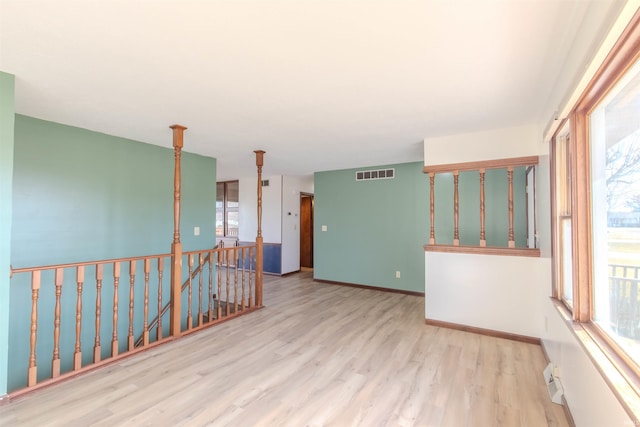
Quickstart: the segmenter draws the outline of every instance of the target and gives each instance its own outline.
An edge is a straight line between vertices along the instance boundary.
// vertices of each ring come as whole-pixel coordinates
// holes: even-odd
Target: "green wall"
[[[14,138],[14,76],[0,71],[0,398],[7,393],[7,383],[9,346],[8,342],[10,297],[9,278],[11,244],[12,210],[12,190]]]
[[[173,235],[173,150],[23,116],[15,115],[15,150],[13,192],[13,226],[11,246],[11,260],[14,267],[23,267],[156,254],[169,253]],[[216,165],[215,159],[183,152],[182,161],[182,197],[181,238],[184,251],[211,248],[215,245],[215,211]],[[15,275],[11,282],[9,390],[24,386],[28,354],[28,337],[31,295],[28,276]],[[42,378],[48,376],[52,350],[52,335],[54,290],[52,275],[43,275],[40,296],[37,352],[38,376]],[[61,355],[63,370],[70,368],[73,350],[76,294],[73,270],[66,269],[62,295],[62,326],[61,340],[65,345]],[[85,275],[82,335],[83,357],[87,362],[91,358],[94,336],[94,306],[86,302],[95,300],[95,272],[88,267]],[[112,270],[106,266],[102,297],[102,331],[101,336],[103,355],[107,356],[110,346],[113,295]],[[118,333],[121,350],[126,344],[128,320],[129,278],[128,266],[123,264],[119,290],[119,312]],[[150,278],[150,320],[156,315],[155,305],[158,279],[153,266]],[[134,273],[138,279],[135,297],[137,304],[141,304],[143,287],[139,281],[144,275],[140,261]],[[164,301],[169,297],[169,263],[166,262],[162,285]],[[136,332],[142,323],[141,310],[136,310]],[[200,226],[200,236],[193,236],[193,226]],[[185,146],[188,150],[188,130],[185,134]],[[171,141],[171,130],[167,128],[167,140]]]
[[[314,211],[314,278],[325,280],[420,292],[424,292],[424,253],[423,246],[428,240],[428,177],[422,173],[423,164],[419,162],[366,168],[321,172],[316,173],[314,179],[315,206]],[[382,169],[394,167],[396,178],[391,179],[355,181],[356,170]],[[401,271],[401,279],[395,277],[395,271]],[[321,231],[321,225],[327,225],[327,232]]]
[[[428,176],[423,173],[423,163],[401,164],[322,172],[315,173],[314,252],[314,278],[324,280],[420,292],[424,292],[425,274],[423,245],[428,243],[430,225]],[[486,237],[488,246],[508,246],[508,186],[506,169],[487,170],[485,177]],[[462,245],[479,245],[479,172],[461,172],[459,180],[459,221],[460,241]],[[435,177],[435,227],[436,243],[453,244],[454,183],[452,174],[441,173]],[[514,173],[514,224],[516,247],[526,247],[526,231],[525,168],[515,168]],[[396,170],[396,179],[355,181],[356,170],[383,169],[392,167]],[[395,271],[401,271],[401,279],[395,277]],[[327,225],[327,232],[322,232],[321,225]]]

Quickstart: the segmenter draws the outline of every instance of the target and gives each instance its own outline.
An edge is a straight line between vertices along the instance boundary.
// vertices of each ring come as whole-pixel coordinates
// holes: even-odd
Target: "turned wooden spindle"
[[[253,248],[249,246],[248,251],[248,265],[249,269],[248,274],[249,287],[248,292],[248,306],[251,308],[253,305],[253,290],[252,288],[253,284],[252,280],[253,276]]]
[[[129,263],[130,289],[129,296],[129,317],[128,340],[128,350],[130,351],[135,348],[134,327],[133,329],[134,319],[134,300],[135,296],[134,291],[135,281],[136,261],[132,259]]]
[[[460,242],[459,237],[459,171],[455,170],[453,174],[454,180],[454,235],[453,246],[459,246]]]
[[[258,307],[261,307],[263,303],[263,241],[262,232],[262,169],[264,162],[264,157],[265,151],[261,150],[253,151],[256,155],[257,179],[257,226],[256,249],[256,265],[255,302]]]
[[[191,329],[193,324],[192,311],[192,285],[193,271],[194,259],[193,254],[189,254],[188,257],[188,295],[187,318],[187,330]]]
[[[485,221],[485,168],[479,169],[480,187],[480,247],[486,247]]]
[[[235,245],[233,253],[234,263],[234,303],[233,307],[234,313],[236,313],[238,308],[238,273],[239,275],[238,268],[238,257],[239,253],[237,245],[236,247]]]
[[[208,322],[211,322],[213,319],[213,301],[214,297],[213,286],[214,286],[213,279],[213,264],[214,252],[209,252],[208,256],[209,270],[209,274],[208,281],[209,285],[208,290],[209,290],[208,299]]]
[[[61,309],[61,295],[63,280],[63,276],[64,268],[55,268],[55,300],[54,329],[53,340],[54,338],[53,346],[52,369],[52,377],[55,378],[60,375],[60,355],[59,353],[60,337]]]
[[[163,338],[162,321],[162,290],[163,280],[164,260],[162,257],[158,257],[157,261],[158,279],[158,287],[157,308],[158,318],[156,330],[156,340],[159,341]]]
[[[81,339],[82,310],[82,297],[84,278],[84,266],[78,266],[76,269],[77,295],[76,308],[76,327],[75,329],[76,335],[73,370],[77,370],[81,368],[82,364]]]
[[[203,299],[202,301],[203,291],[203,285],[204,263],[204,257],[203,253],[199,253],[199,264],[200,268],[199,277],[199,289],[198,304],[197,321],[197,325],[200,326],[203,324],[203,316],[202,307]]]
[[[222,316],[222,311],[221,307],[222,303],[221,294],[222,273],[223,257],[223,249],[219,249],[217,252],[217,299],[218,303],[217,308],[217,317],[218,321]]]
[[[114,284],[113,301],[112,332],[111,353],[112,357],[118,356],[118,302],[119,304],[118,292],[120,273],[120,262],[113,262],[113,274]]]
[[[38,303],[40,284],[40,271],[33,271],[31,280],[32,298],[30,334],[30,348],[28,368],[28,375],[27,386],[30,387],[35,385],[37,381],[36,349],[37,337],[38,309]]]
[[[151,265],[151,258],[144,258],[144,274],[145,278],[144,291],[144,303],[143,326],[143,346],[148,345],[149,341],[148,319],[149,309],[149,281]]]
[[[245,273],[246,275],[245,269],[245,265],[246,247],[242,247],[241,250],[241,260],[242,258],[241,264],[242,265],[237,268],[241,268],[241,309],[244,310],[245,306],[245,296],[246,298],[245,291]]]
[[[509,166],[507,169],[508,177],[508,214],[509,220],[508,243],[508,248],[515,248],[514,231],[514,200],[513,177],[513,167]]]
[[[169,127],[173,130],[173,144],[175,156],[174,175],[174,237],[172,247],[171,295],[170,304],[170,332],[171,336],[179,336],[181,333],[181,304],[182,282],[182,244],[180,241],[180,214],[181,192],[181,151],[183,147],[184,132],[187,128],[184,126],[175,124]]]
[[[429,244],[434,245],[435,243],[435,198],[434,194],[435,190],[435,173],[430,171],[429,175],[430,189],[430,233]]]
[[[226,268],[225,291],[225,316],[228,316],[230,313],[230,273],[230,264],[231,252],[234,248],[225,249],[225,262]]]
[[[100,335],[101,323],[101,293],[103,278],[103,264],[96,264],[96,296],[95,319],[95,331],[94,354],[93,360],[95,364],[101,360],[101,339]]]

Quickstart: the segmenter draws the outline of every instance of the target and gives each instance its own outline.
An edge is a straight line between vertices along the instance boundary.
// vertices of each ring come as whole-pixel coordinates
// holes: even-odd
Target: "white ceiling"
[[[171,147],[171,123],[187,125],[184,150],[218,158],[218,180],[255,174],[254,149],[266,149],[264,174],[301,175],[316,171],[422,160],[422,138],[535,122],[545,124],[553,110],[552,91],[575,38],[584,33],[581,27],[586,12],[597,2],[602,9],[603,0],[478,0],[424,1],[306,0],[292,1],[77,0],[0,0],[0,70],[16,75],[16,109],[18,113],[163,146]],[[608,11],[620,6],[620,1],[606,1]]]

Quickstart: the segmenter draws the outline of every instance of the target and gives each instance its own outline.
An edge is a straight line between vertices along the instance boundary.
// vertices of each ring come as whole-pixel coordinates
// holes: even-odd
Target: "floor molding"
[[[316,282],[334,285],[344,286],[358,288],[362,289],[373,290],[392,293],[396,293],[414,296],[419,296],[423,297],[425,296],[424,292],[420,292],[398,289],[379,287],[367,285],[356,284],[344,282],[334,281],[319,279],[314,278],[313,281]]]
[[[517,334],[501,331],[465,325],[449,322],[425,318],[425,324],[433,326],[459,330],[484,335],[532,344],[541,345],[541,341],[540,338]]]

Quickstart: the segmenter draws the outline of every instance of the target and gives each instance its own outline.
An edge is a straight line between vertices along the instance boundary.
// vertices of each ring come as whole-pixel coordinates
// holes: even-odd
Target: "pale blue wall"
[[[7,393],[7,376],[9,347],[8,342],[10,297],[9,276],[11,247],[12,207],[12,189],[14,138],[14,76],[0,71],[0,398]]]
[[[22,267],[155,254],[169,253],[173,235],[173,150],[23,116],[16,115],[13,193],[13,223],[11,260],[14,267]],[[212,248],[215,244],[215,204],[216,160],[183,152],[182,163],[182,205],[181,238],[185,251]],[[24,386],[27,365],[30,300],[29,278],[24,275],[12,278],[11,291],[9,377],[9,390]],[[40,293],[39,328],[37,350],[39,377],[48,376],[52,351],[53,297],[53,278],[44,274]],[[73,351],[76,291],[73,270],[66,270],[62,296],[62,326],[61,341],[65,343],[61,357],[63,369],[70,366]],[[87,362],[91,358],[94,333],[95,272],[88,268],[85,275],[82,335],[83,357]],[[113,289],[111,268],[105,268],[105,281],[102,294],[103,314],[102,349],[105,357],[110,347]],[[128,267],[123,264],[119,292],[119,312],[118,332],[121,349],[126,345],[129,289]],[[157,283],[154,266],[151,273],[150,319],[154,318]],[[167,261],[163,285],[163,301],[169,298],[169,265]],[[142,284],[138,283],[135,297],[139,308],[142,301]],[[138,262],[136,276],[139,281],[143,276],[142,263]],[[141,310],[137,310],[136,325],[142,325]],[[193,236],[193,226],[200,226],[200,236]],[[185,134],[185,146],[188,150],[188,130]],[[167,140],[171,140],[171,130],[167,128]]]
[[[423,246],[428,240],[428,177],[422,172],[423,164],[419,162],[366,168],[321,172],[315,174],[314,191],[315,197],[314,220],[314,278],[318,279],[419,292],[424,292],[424,253]],[[365,169],[381,169],[395,167],[396,178],[390,179],[355,181],[355,171]],[[401,279],[395,279],[395,271],[401,271]],[[329,231],[321,232],[321,225],[327,225]]]

